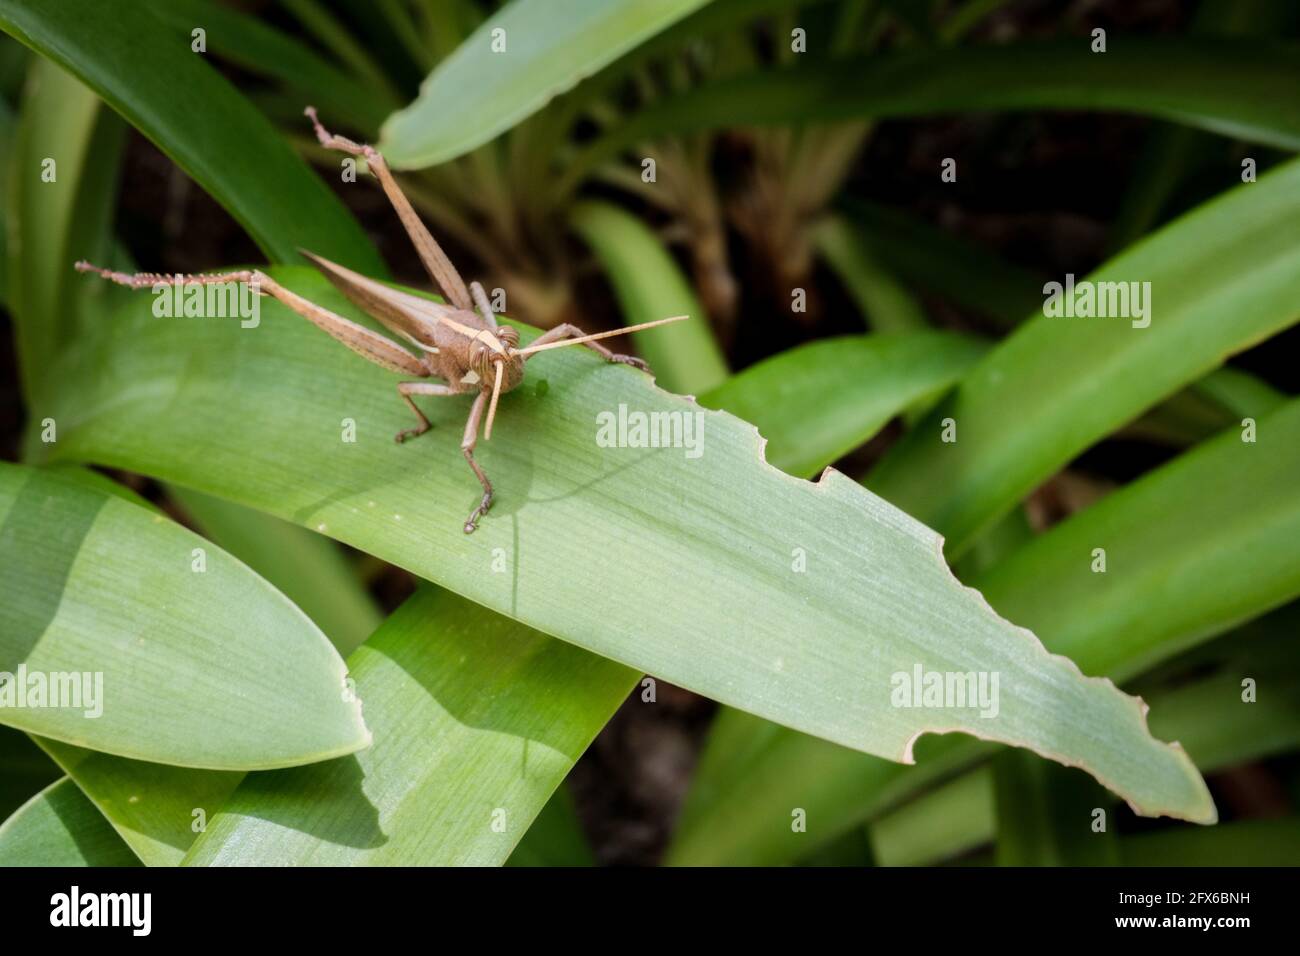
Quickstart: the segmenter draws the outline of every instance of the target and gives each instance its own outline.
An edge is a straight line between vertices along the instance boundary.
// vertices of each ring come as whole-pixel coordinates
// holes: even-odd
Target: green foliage
[[[187,864],[226,865],[255,864],[265,860],[306,865],[501,865],[562,779],[635,682],[636,674],[619,665],[524,628],[446,592],[427,591],[406,602],[348,661],[375,737],[375,745],[351,757],[283,773],[250,775],[226,802],[184,859]]]
[[[6,153],[0,293],[12,319],[26,420],[22,464],[0,463],[0,671],[101,675],[103,716],[65,707],[0,707],[0,865],[589,865],[595,860],[564,778],[645,673],[722,702],[665,859],[671,863],[881,865],[944,862],[992,845],[991,861],[1014,865],[1285,863],[1295,858],[1297,816],[1128,832],[1119,800],[1141,812],[1212,824],[1217,815],[1203,776],[1300,747],[1293,634],[1300,589],[1300,401],[1229,362],[1300,319],[1299,61],[1285,4],[1206,5],[1181,34],[1144,38],[1114,28],[1103,56],[1070,24],[1044,40],[971,40],[1005,5],[806,0],[514,0],[497,6],[472,0],[283,0],[267,19],[220,0],[0,0],[0,141]],[[460,454],[466,401],[418,398],[435,428],[409,446],[391,442],[410,422],[394,381],[269,299],[256,329],[226,319],[157,319],[150,299],[71,272],[80,257],[133,272],[118,195],[135,129],[242,225],[285,287],[376,329],[318,274],[296,264],[300,247],[384,279],[383,259],[349,211],[383,202],[364,171],[355,186],[302,122],[308,102],[348,136],[379,138],[405,189],[468,274],[509,292],[512,326],[570,321],[590,329],[687,313],[691,320],[633,335],[657,380],[575,350],[538,355],[476,454],[496,486],[497,502],[473,537],[460,528],[479,491]],[[857,162],[884,119],[998,113],[999,157],[1016,156],[1025,114],[1051,110],[1122,113],[1158,119],[1113,208],[1095,211],[1113,258],[1077,268],[1091,282],[1149,282],[1150,324],[1044,315],[1044,274],[910,213],[861,198],[880,194]],[[999,674],[998,716],[898,706],[890,689],[919,662],[927,672]],[[1083,473],[1078,456],[1140,442],[1168,458],[1112,488]],[[661,415],[671,448],[628,439],[628,415]],[[1089,493],[1051,513],[1070,481]],[[797,291],[814,294],[813,315],[789,305]],[[786,39],[807,26],[807,55]],[[962,160],[963,189],[982,171]],[[1247,155],[1262,175],[1242,183]]]
[[[296,765],[356,751],[371,743],[357,704],[343,699],[344,664],[325,638],[295,606],[233,558],[175,524],[112,495],[91,490],[61,474],[7,464],[0,465],[0,583],[7,597],[0,612],[0,658],[11,675],[24,666],[32,679],[14,678],[10,690],[55,693],[53,674],[74,675],[79,705],[46,703],[0,707],[0,723],[67,742],[132,758],[210,769],[251,769]]]
[[[0,825],[0,866],[124,867],[141,865],[117,835],[96,808],[68,778],[62,778],[36,795]]]
[[[608,0],[595,4],[578,0],[512,0],[486,21],[428,77],[417,100],[387,121],[380,146],[397,168],[428,166],[450,160],[482,144],[530,115],[552,98],[680,18],[707,4],[710,0],[663,0],[650,4],[635,0]]]
[[[777,125],[974,111],[1064,109],[1122,111],[1156,116],[1256,142],[1293,150],[1300,145],[1300,104],[1286,92],[1300,83],[1300,67],[1291,44],[1258,40],[1183,37],[1174,39],[1128,39],[1097,56],[1086,39],[919,50],[888,57],[826,58],[782,69],[764,69],[699,86],[641,112],[588,147],[575,169],[586,169],[627,146],[660,133],[692,131],[738,125]]]
[[[223,204],[274,261],[296,260],[298,247],[305,247],[336,261],[373,272],[383,270],[380,261],[354,221],[322,182],[310,175],[265,118],[207,62],[175,38],[175,32],[144,4],[111,6],[90,0],[70,0],[52,5],[25,0],[5,0],[0,3],[0,27],[79,78]]]

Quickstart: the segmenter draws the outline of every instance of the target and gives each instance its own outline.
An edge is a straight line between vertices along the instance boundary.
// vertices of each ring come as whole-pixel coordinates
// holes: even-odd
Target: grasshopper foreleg
[[[609,362],[629,365],[644,371],[650,372],[648,364],[643,360],[634,356],[614,352],[597,341],[580,343]],[[586,334],[579,328],[567,322],[549,330],[529,343],[529,349],[570,338],[578,338]],[[533,355],[526,355],[526,360],[531,359]]]

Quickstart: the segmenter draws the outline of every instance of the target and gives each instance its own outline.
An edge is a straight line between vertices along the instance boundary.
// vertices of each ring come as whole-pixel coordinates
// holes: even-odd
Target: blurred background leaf
[[[417,101],[387,120],[379,146],[396,169],[429,166],[452,159],[480,145],[526,117],[548,101],[642,41],[705,4],[710,0],[660,0],[652,5],[636,0],[605,0],[597,5],[579,0],[509,0],[427,78]]]
[[[174,33],[145,3],[111,8],[93,0],[67,0],[53,5],[25,0],[1,0],[0,27],[79,78],[229,209],[272,261],[297,261],[297,248],[306,247],[330,259],[371,274],[383,274],[384,267],[356,223],[320,180],[311,175],[269,124],[230,83],[185,44],[173,41]],[[38,169],[28,174],[36,186]]]

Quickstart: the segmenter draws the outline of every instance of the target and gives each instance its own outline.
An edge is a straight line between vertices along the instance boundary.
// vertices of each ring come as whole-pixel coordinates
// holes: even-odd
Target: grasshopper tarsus
[[[472,534],[477,528],[479,519],[487,514],[493,501],[493,495],[490,490],[484,494],[478,507],[471,513],[464,526],[464,534]]]
[[[619,353],[615,353],[608,361],[618,364],[624,364],[641,370],[648,373],[652,371],[648,363],[637,357]]]
[[[418,437],[431,429],[429,428],[421,428],[417,427],[398,431],[394,437],[395,443],[402,444],[412,438]]]

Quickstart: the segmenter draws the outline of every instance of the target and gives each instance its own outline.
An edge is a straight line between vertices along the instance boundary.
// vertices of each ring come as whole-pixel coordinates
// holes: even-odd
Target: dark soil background
[[[1119,115],[1033,113],[883,122],[874,131],[845,192],[904,210],[987,247],[1006,259],[1046,274],[1085,273],[1104,259],[1111,224],[1153,122]],[[653,864],[663,851],[716,705],[660,680],[655,704],[642,703],[638,691],[621,707],[574,769],[569,782],[598,861],[615,865]],[[234,221],[151,144],[132,131],[120,186],[117,232],[143,269],[165,272],[191,272],[262,260],[262,254]],[[1067,33],[1084,37],[1096,25],[1115,33],[1157,34],[1183,31],[1196,4],[1179,0],[1103,0],[1065,3],[1028,0],[1010,4],[978,30],[972,40]],[[739,311],[743,317],[729,357],[736,369],[809,339],[862,330],[861,316],[833,275],[819,266],[811,294],[821,303],[814,323],[792,323],[787,301],[772,301],[747,290]],[[392,210],[378,189],[338,189],[400,280],[423,288],[429,284]],[[1287,803],[1279,780],[1296,777],[1292,760],[1217,775],[1212,784],[1225,816],[1270,814]],[[1084,454],[1071,471],[1104,484],[1125,482],[1169,457],[1170,451],[1138,442],[1111,440]],[[0,320],[0,454],[16,459],[23,418],[8,315]],[[1295,358],[1300,332],[1295,329],[1232,361],[1292,395],[1300,391]],[[1203,157],[1210,174],[1192,177],[1173,205],[1183,209],[1225,188],[1245,152],[1225,140],[1214,140],[1218,154]],[[622,324],[611,294],[597,274],[588,274],[581,287],[583,322],[590,329]],[[386,610],[396,607],[414,588],[406,573],[383,565],[371,578],[373,591]],[[980,318],[927,299],[930,313],[939,325],[992,332]],[[860,472],[896,434],[890,430],[843,464],[850,473]],[[935,172],[944,156],[960,157],[959,182],[942,185]],[[157,501],[159,488],[136,475],[115,475]],[[739,242],[732,244],[733,266],[742,280],[751,268]],[[472,257],[448,243],[448,251],[470,278],[476,273]],[[1274,158],[1267,150],[1251,149],[1263,172]]]

